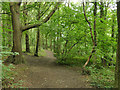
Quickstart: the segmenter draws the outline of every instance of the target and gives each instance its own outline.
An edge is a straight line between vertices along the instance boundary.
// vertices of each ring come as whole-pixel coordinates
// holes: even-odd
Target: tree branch
[[[41,12],[40,18],[41,17],[48,11],[52,4],[50,4],[48,8],[43,12]]]
[[[32,28],[34,28],[40,26],[44,23],[46,23],[55,12],[56,11],[58,7],[61,2],[58,2],[54,8],[45,19],[44,18],[42,22],[37,24],[29,25],[22,27],[22,32],[23,32]]]
[[[89,25],[91,36],[94,47],[95,46],[95,42],[93,37],[91,24],[88,20],[86,14],[84,2],[83,3],[83,10],[85,19]]]
[[[10,15],[10,13],[0,13],[1,14],[6,14]]]
[[[68,49],[68,54],[70,52],[73,47],[79,43],[79,41],[77,42],[71,46],[69,50]]]

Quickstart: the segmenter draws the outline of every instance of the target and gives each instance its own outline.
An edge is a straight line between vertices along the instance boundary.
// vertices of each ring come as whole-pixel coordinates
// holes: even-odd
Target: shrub
[[[105,68],[101,66],[101,69],[96,68],[95,65],[93,65],[87,68],[88,69],[91,71],[91,77],[90,82],[91,80],[91,85],[99,88],[113,88],[114,84],[114,70],[113,69],[114,65],[111,70],[111,68]]]

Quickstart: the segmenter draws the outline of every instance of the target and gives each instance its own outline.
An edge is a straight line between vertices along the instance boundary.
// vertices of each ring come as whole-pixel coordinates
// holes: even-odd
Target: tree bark
[[[30,47],[29,40],[29,36],[26,32],[25,38],[26,42],[26,52],[30,52]]]
[[[84,1],[83,3],[83,7],[84,15],[85,19],[89,25],[91,36],[92,41],[93,45],[93,48],[91,53],[88,59],[84,65],[83,67],[84,69],[86,65],[87,65],[91,58],[93,53],[96,51],[95,48],[96,44],[97,46],[96,41],[96,17],[97,5],[96,0],[95,1],[94,14],[94,38],[93,36],[91,24],[87,18],[85,8]]]
[[[94,5],[94,35],[95,47],[93,49],[95,54],[94,57],[95,60],[94,60],[93,64],[97,63],[96,62],[97,57],[96,56],[96,49],[97,45],[97,41],[96,37],[97,39],[96,28],[96,20],[97,8],[97,4],[96,0],[95,0]]]
[[[115,26],[115,15],[113,14],[112,20],[113,18],[112,27],[112,36],[111,34],[112,40],[114,38]],[[114,55],[115,49],[113,45],[112,50],[113,48],[113,53],[112,58]]]
[[[48,49],[48,43],[47,38],[48,40],[48,34],[46,34],[46,39],[45,37],[46,41],[46,45],[45,48]]]
[[[38,55],[39,49],[39,45],[40,41],[39,43],[40,39],[39,41],[40,37],[40,28],[38,26],[37,35],[37,39],[36,50],[34,56],[40,56]],[[38,15],[37,18],[38,16],[37,20],[40,20],[40,11],[41,10],[39,10],[38,11]],[[40,4],[39,3],[39,8],[40,9]]]
[[[15,64],[24,63],[24,61],[22,57],[22,43],[21,42],[22,32],[32,28],[38,27],[49,20],[52,15],[54,14],[58,7],[61,2],[58,2],[55,6],[53,10],[49,13],[45,19],[42,19],[44,20],[40,23],[31,25],[27,25],[22,27],[20,20],[20,6],[21,2],[10,2],[10,10],[12,14],[12,16],[11,14],[12,18],[11,16],[12,20],[13,34],[13,45],[12,52],[17,52],[20,54],[18,55],[14,55],[9,57],[6,61],[7,62],[14,63]]]
[[[22,46],[21,41],[22,33],[20,21],[20,12],[19,14],[20,7],[20,3],[14,2],[15,3],[11,2],[10,3],[10,8],[12,15],[12,20],[13,34],[13,45],[12,52],[17,52],[20,54],[18,55],[14,55],[9,57],[6,61],[12,63],[17,64],[25,62],[24,61],[22,57]]]
[[[44,38],[44,34],[42,34],[42,45],[43,49],[45,49],[45,45],[44,40],[45,42]]]
[[[40,34],[40,30],[38,26],[37,35],[37,39],[36,50],[34,56],[38,56],[39,48],[39,44]]]
[[[25,10],[27,3],[26,1],[24,4],[24,9],[23,13],[24,21],[25,26],[28,25],[27,20],[27,14],[28,16],[27,10]],[[30,47],[29,44],[30,46],[29,41],[29,36],[27,32],[25,36],[26,46],[26,52],[30,52]]]
[[[50,43],[50,49],[52,52],[52,38],[51,36]]]
[[[119,88],[119,90],[120,90],[120,5],[120,1],[118,2],[117,3],[117,14],[118,28],[118,39],[117,43],[118,41],[117,48],[117,52],[116,59],[116,63],[115,76],[115,87],[118,88]]]
[[[95,0],[94,7],[94,35],[95,47],[97,46],[97,42],[96,39],[97,41],[96,37],[97,39],[96,28],[96,20],[97,8],[97,4],[96,0]]]
[[[54,42],[53,49],[54,47],[54,52],[56,52],[56,43],[55,38],[57,37],[54,37]]]

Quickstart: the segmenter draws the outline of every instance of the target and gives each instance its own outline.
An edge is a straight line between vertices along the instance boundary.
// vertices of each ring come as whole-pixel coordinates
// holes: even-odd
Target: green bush
[[[12,65],[14,64],[11,64],[7,66],[3,64],[2,65],[2,86],[3,88],[7,88],[11,87],[12,88],[21,87],[22,83],[21,85],[21,81],[16,82],[15,79],[16,74],[17,76],[17,72],[13,71],[12,69],[16,68]]]
[[[6,57],[8,57],[9,55],[18,55],[19,53],[15,52],[16,53],[8,52],[8,51],[0,52],[1,57],[3,57],[3,60],[0,60],[1,62],[0,62],[1,65],[0,65],[1,67],[0,68],[2,68],[2,75],[0,76],[0,78],[2,80],[2,88],[16,88],[16,87],[21,87],[21,81],[19,81],[17,82],[15,81],[15,75],[17,75],[17,73],[15,71],[12,70],[15,68],[13,64],[5,65],[5,64],[3,64],[4,63],[4,59],[6,59]],[[2,62],[3,62],[3,63]]]
[[[91,66],[86,69],[89,69],[91,72],[91,80],[90,78],[91,84],[92,86],[100,88],[113,88],[114,86],[114,72],[113,67],[115,66],[108,67],[110,68],[105,68],[101,66],[101,69],[96,68],[96,66],[94,65]]]
[[[59,58],[57,61],[57,63],[63,65],[76,66],[83,66],[87,59],[86,57],[68,57],[66,58]],[[90,61],[89,66],[91,63]]]

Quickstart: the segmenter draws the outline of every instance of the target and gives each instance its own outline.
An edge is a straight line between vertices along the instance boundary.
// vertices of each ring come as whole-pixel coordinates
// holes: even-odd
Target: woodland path
[[[76,69],[72,69],[65,66],[61,66],[56,64],[55,63],[56,58],[54,57],[52,52],[47,50],[45,50],[46,54],[47,54],[46,56],[38,57],[27,55],[25,53],[24,57],[26,58],[27,62],[27,70],[22,70],[25,71],[21,73],[23,73],[21,77],[24,81],[24,87],[33,88],[89,88],[91,87],[87,81],[88,77],[88,76],[81,75],[79,71],[78,73]]]

